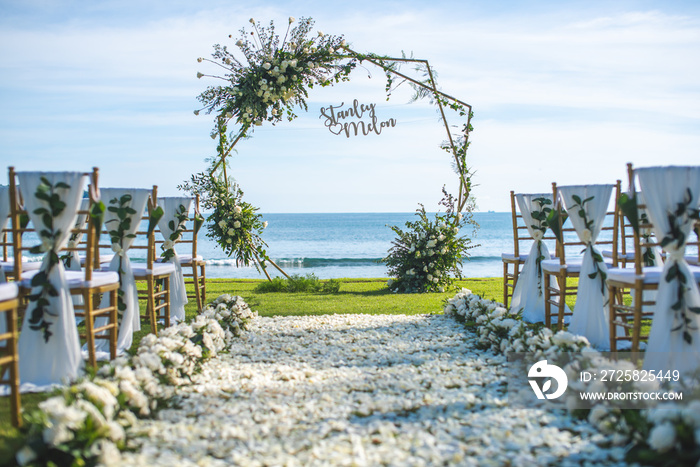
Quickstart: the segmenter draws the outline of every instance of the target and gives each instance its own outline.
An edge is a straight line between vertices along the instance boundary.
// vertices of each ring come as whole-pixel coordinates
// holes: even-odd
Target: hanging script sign
[[[366,136],[372,133],[379,135],[383,129],[396,126],[396,119],[392,118],[379,122],[376,113],[376,104],[360,104],[356,98],[352,105],[346,108],[344,102],[337,106],[321,107],[319,118],[325,118],[324,125],[328,128],[330,132],[336,135],[344,134],[349,138],[352,132],[355,136],[361,134]]]

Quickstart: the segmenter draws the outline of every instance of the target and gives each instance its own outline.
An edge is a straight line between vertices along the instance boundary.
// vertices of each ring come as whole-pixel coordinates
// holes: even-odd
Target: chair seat
[[[36,270],[40,269],[42,262],[40,261],[22,261],[22,271],[29,271]],[[2,267],[3,272],[8,273],[13,272],[14,268],[14,260],[4,261],[0,262],[0,266]]]
[[[630,268],[610,268],[608,271],[608,280],[628,284],[634,284],[638,276],[636,274],[634,269]],[[652,267],[644,267],[642,270],[643,272],[641,276],[644,284],[657,284],[660,282],[662,274],[664,268],[660,266],[654,266]],[[700,282],[700,267],[696,266],[689,266],[696,282]]]
[[[94,288],[119,283],[119,276],[117,272],[111,271],[92,271],[92,279],[88,281],[85,280],[85,272],[81,270],[82,271],[65,270],[65,275],[68,286],[71,289],[84,288]],[[22,279],[20,283],[21,287],[26,288],[30,288],[32,278],[39,272],[38,271],[28,271],[22,274]]]
[[[170,263],[153,263],[153,269],[148,269],[146,264],[140,264],[136,265],[132,264],[132,270],[136,279],[141,279],[145,278],[149,276],[164,276],[175,272],[175,268],[174,264]]]
[[[517,256],[513,253],[501,253],[502,261],[514,262],[518,261],[522,262],[526,261],[529,255],[527,254],[522,254],[518,256]]]
[[[99,262],[101,265],[107,263],[105,264],[109,264],[112,260],[114,255],[112,254],[101,254],[99,257]],[[85,262],[85,256],[80,256],[80,262],[81,266],[84,266]]]
[[[181,265],[189,265],[192,263],[192,259],[193,259],[191,254],[181,254],[183,255],[178,254],[178,257],[180,261]],[[195,256],[195,262],[204,262],[204,258],[200,255]]]
[[[581,269],[582,263],[582,258],[575,258],[577,259],[567,260],[566,264],[561,265],[559,259],[543,260],[541,264],[543,270],[550,273],[557,273],[563,269],[568,273],[579,273]],[[604,259],[605,264],[609,269],[612,265],[612,260]]]
[[[5,301],[15,299],[18,297],[18,289],[17,284],[13,283],[2,283],[0,286],[0,301]]]
[[[618,259],[623,259],[627,261],[634,261],[635,257],[635,253],[633,252],[628,252],[623,255],[620,251],[617,254]],[[612,258],[613,256],[613,251],[608,249],[604,250],[602,250],[602,254],[604,258]]]

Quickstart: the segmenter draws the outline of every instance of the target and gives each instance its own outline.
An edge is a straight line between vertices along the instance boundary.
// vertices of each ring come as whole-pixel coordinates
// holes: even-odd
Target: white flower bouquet
[[[61,393],[39,404],[39,410],[26,415],[29,428],[28,442],[15,456],[20,465],[38,464],[45,465],[50,460],[55,465],[94,465],[118,462],[120,450],[126,449],[129,436],[139,436],[138,417],[152,417],[157,409],[173,404],[178,386],[189,384],[191,376],[200,371],[202,363],[227,349],[245,327],[245,323],[256,316],[240,296],[221,295],[190,323],[182,323],[161,330],[159,336],[149,334],[140,341],[136,355],[120,357],[103,366],[95,377],[89,377],[63,389]]]

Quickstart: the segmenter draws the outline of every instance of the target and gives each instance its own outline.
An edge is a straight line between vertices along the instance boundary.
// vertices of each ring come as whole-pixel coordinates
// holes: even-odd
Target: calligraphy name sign
[[[396,126],[396,120],[392,118],[385,121],[378,122],[375,110],[376,104],[373,103],[368,105],[360,104],[356,98],[352,106],[343,110],[344,102],[337,106],[321,107],[319,118],[325,118],[324,125],[328,128],[330,132],[336,135],[343,133],[349,138],[352,131],[356,137],[360,132],[366,136],[373,132],[379,135],[383,129]],[[361,121],[362,117],[368,115],[370,122]],[[359,121],[344,121],[349,118],[355,118]]]

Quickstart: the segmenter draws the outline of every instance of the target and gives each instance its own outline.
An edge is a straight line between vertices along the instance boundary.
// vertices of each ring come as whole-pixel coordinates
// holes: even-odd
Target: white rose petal
[[[16,457],[17,462],[21,467],[28,464],[37,458],[36,454],[29,446],[25,446],[17,452]]]
[[[649,445],[653,449],[662,453],[668,451],[673,448],[676,442],[676,431],[673,425],[669,422],[665,422],[656,426],[651,430],[648,441]]]

